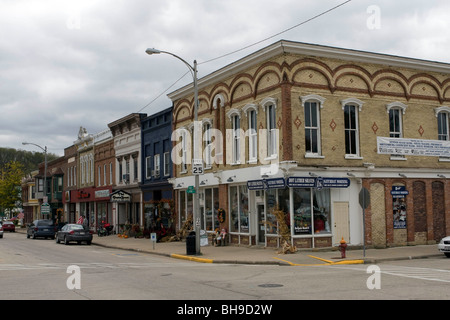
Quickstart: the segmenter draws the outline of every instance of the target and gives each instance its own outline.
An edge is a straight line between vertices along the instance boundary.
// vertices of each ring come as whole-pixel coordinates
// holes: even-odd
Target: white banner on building
[[[397,138],[377,137],[377,148],[378,154],[412,155],[417,156],[427,156],[450,157],[450,141],[436,140],[411,139],[401,138]]]

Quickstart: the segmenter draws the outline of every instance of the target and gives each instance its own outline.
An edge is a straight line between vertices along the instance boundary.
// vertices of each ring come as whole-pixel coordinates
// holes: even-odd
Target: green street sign
[[[197,192],[196,191],[194,187],[195,186],[190,186],[188,187],[186,192],[189,194],[193,194]]]
[[[47,202],[47,204],[42,204],[41,207],[41,214],[49,214],[50,212],[50,206]]]

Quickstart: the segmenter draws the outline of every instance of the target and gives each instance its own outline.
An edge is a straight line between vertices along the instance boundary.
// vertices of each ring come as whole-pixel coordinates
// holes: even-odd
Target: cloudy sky
[[[22,140],[48,147],[49,151],[60,155],[77,139],[79,127],[84,126],[90,134],[107,129],[107,124],[133,112],[154,113],[172,105],[166,94],[192,82],[190,73],[172,86],[188,69],[178,60],[168,55],[149,56],[144,52],[149,47],[171,52],[190,62],[198,61],[200,78],[242,57],[282,39],[418,58],[450,63],[450,0],[351,0],[162,0],[0,0],[0,146],[32,151],[41,151],[33,146],[22,146]],[[338,8],[306,23],[301,23],[341,4]],[[205,62],[224,55],[226,57]]]

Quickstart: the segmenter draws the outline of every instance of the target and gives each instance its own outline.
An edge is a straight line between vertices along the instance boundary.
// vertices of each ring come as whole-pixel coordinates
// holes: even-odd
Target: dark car
[[[38,237],[50,238],[53,239],[55,238],[56,228],[54,223],[52,220],[44,219],[39,219],[41,220],[36,220],[29,224],[27,230],[27,238],[33,237],[32,238],[34,239]]]
[[[15,232],[15,226],[13,222],[9,221],[4,221],[3,224],[3,229],[4,231]]]
[[[93,236],[91,232],[82,225],[78,224],[66,224],[57,232],[56,237],[56,243],[63,241],[66,246],[69,242],[76,241],[79,245],[81,242],[85,242],[89,245],[91,244]]]

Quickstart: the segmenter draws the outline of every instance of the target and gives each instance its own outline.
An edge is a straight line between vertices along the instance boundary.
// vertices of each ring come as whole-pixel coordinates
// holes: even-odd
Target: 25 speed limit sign
[[[195,175],[200,175],[204,173],[203,170],[203,163],[202,159],[193,159],[192,168],[192,174]]]

